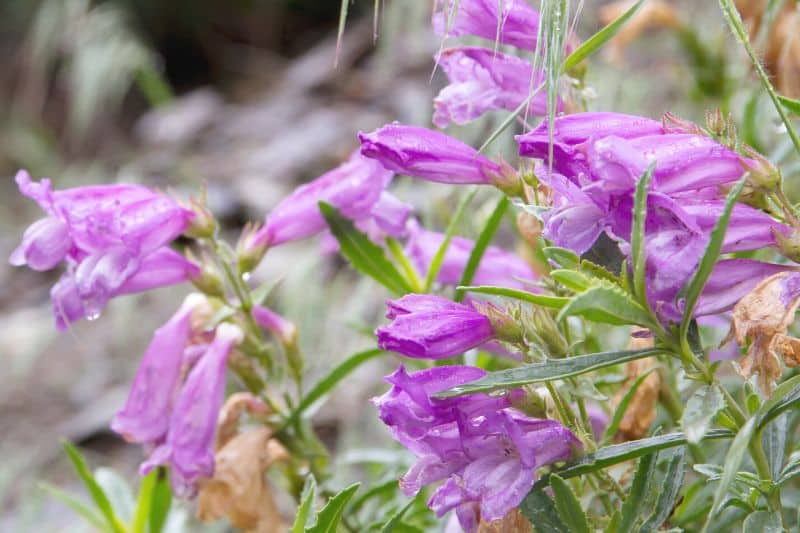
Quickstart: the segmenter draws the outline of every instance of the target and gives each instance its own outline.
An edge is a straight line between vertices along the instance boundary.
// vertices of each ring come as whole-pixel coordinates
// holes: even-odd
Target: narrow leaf
[[[582,292],[588,289],[590,285],[590,279],[584,274],[575,270],[559,269],[550,271],[550,277],[565,287],[576,292]]]
[[[769,400],[764,403],[754,417],[757,417],[757,430],[760,431],[772,420],[787,410],[800,404],[800,375],[791,378],[777,386]]]
[[[591,531],[587,518],[577,498],[568,484],[562,478],[557,475],[550,476],[550,485],[552,489],[556,509],[560,518],[572,533],[590,533]]]
[[[428,270],[424,284],[424,293],[429,292],[438,274],[455,231],[466,208],[475,196],[479,188],[475,187],[461,199],[452,218],[451,219],[445,232],[444,238],[432,259]]]
[[[509,200],[506,196],[502,196],[486,223],[477,240],[471,252],[461,277],[457,286],[468,286],[471,282],[484,254],[501,223],[509,204]],[[456,290],[455,299],[456,303],[462,301],[466,293],[464,291]]]
[[[107,496],[90,471],[83,457],[77,449],[67,441],[63,441],[62,445],[69,458],[73,465],[74,469],[85,485],[97,507],[106,520],[111,530],[117,533],[125,533],[125,528],[115,514],[111,504]]]
[[[544,490],[532,490],[525,498],[519,506],[520,511],[530,522],[538,533],[571,533],[567,526],[563,523],[559,515],[553,502]]]
[[[570,298],[538,294],[520,290],[502,287],[484,286],[459,286],[458,289],[467,292],[507,297],[540,306],[556,309],[560,309],[570,301]]]
[[[777,97],[779,101],[787,110],[796,115],[800,115],[800,100],[790,98],[782,95],[778,95]]]
[[[686,291],[683,317],[681,323],[681,338],[684,340],[698,300],[715,266],[720,254],[733,207],[747,180],[746,174],[731,190],[727,196],[724,208],[711,233],[711,237],[701,260],[693,277],[689,283]]]
[[[160,533],[164,528],[171,509],[172,499],[172,494],[166,469],[163,466],[156,469],[158,473],[151,500],[149,519],[149,533]]]
[[[631,235],[631,256],[633,264],[633,283],[634,293],[640,302],[646,304],[647,298],[645,287],[645,271],[646,263],[645,232],[647,212],[647,200],[650,186],[655,168],[655,162],[653,162],[639,179],[636,188],[633,212],[633,223]]]
[[[580,257],[571,250],[559,247],[552,246],[550,247],[544,247],[542,250],[543,254],[550,260],[554,262],[564,269],[577,269],[580,263]]]
[[[762,432],[762,442],[769,464],[772,479],[777,479],[782,471],[786,452],[787,437],[788,431],[788,413],[783,413],[773,421],[765,426]]]
[[[71,494],[53,485],[44,482],[40,482],[39,487],[51,496],[69,507],[78,514],[88,523],[98,530],[105,532],[112,532],[114,531],[106,522],[103,516],[94,509]]]
[[[130,529],[131,533],[146,533],[149,524],[149,520],[154,489],[158,480],[159,468],[155,468],[142,478],[133,519],[132,524]]]
[[[678,498],[684,477],[685,473],[685,447],[680,447],[669,459],[664,477],[662,481],[657,487],[657,497],[654,509],[652,513],[643,524],[639,530],[639,533],[650,533],[659,529],[667,520],[672,513]]]
[[[649,485],[653,479],[657,456],[656,452],[642,457],[639,462],[635,476],[632,482],[631,487],[622,507],[619,521],[616,526],[615,531],[618,533],[628,533],[634,530],[634,526],[643,510],[645,499]]]
[[[413,498],[393,515],[389,519],[382,527],[380,531],[382,533],[391,533],[398,529],[402,518],[415,503],[419,495],[418,493],[417,497]]]
[[[651,369],[636,378],[620,401],[605,431],[602,441],[605,445],[612,440],[616,434],[627,410],[638,389],[644,381],[655,369]]]
[[[748,448],[750,442],[755,432],[755,418],[751,418],[742,426],[733,441],[727,453],[723,464],[724,468],[723,473],[715,492],[711,510],[707,519],[707,523],[711,523],[712,518],[720,508],[720,506],[738,472]]]
[[[301,494],[300,503],[293,526],[290,533],[304,533],[311,514],[313,509],[314,502],[316,495],[316,482],[313,475],[310,475],[306,478],[303,490]]]
[[[328,375],[319,381],[303,398],[284,423],[283,428],[291,425],[300,418],[303,413],[311,406],[331,390],[342,380],[362,364],[384,353],[382,350],[376,348],[353,354],[331,370]]]
[[[562,72],[567,72],[598,50],[615,35],[619,32],[622,27],[633,15],[639,8],[644,0],[638,0],[634,5],[617,18],[604,27],[585,41],[564,60],[562,67]]]
[[[449,389],[436,395],[440,397],[449,397],[478,392],[489,392],[495,390],[513,388],[532,383],[562,379],[642,358],[649,357],[665,353],[662,349],[649,348],[651,349],[603,352],[562,359],[553,359],[543,362],[489,373],[481,379]]]
[[[396,268],[386,257],[383,249],[371,241],[368,236],[357,229],[352,221],[342,216],[335,207],[321,201],[319,207],[340,247],[341,254],[346,257],[355,269],[372,278],[383,285],[395,294],[405,294],[412,291],[405,279]]]
[[[360,483],[356,483],[344,489],[330,499],[317,516],[316,523],[312,526],[305,529],[306,533],[335,533],[341,520],[345,506],[359,488]]]
[[[702,440],[711,423],[718,412],[724,408],[726,404],[722,393],[717,385],[706,385],[698,389],[688,401],[681,420],[681,426],[690,444],[696,444]]]
[[[747,516],[743,524],[743,533],[783,533],[782,520],[781,516],[779,512],[765,511],[757,511]]]
[[[568,316],[578,315],[595,322],[617,325],[627,325],[634,324],[650,328],[651,322],[649,315],[644,309],[619,287],[608,282],[596,282],[599,284],[572,298],[570,302],[562,308],[556,320],[561,320]]]

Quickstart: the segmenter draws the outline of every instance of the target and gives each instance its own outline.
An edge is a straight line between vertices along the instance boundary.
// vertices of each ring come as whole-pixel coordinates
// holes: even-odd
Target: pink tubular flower
[[[346,162],[309,183],[301,186],[277,205],[267,217],[264,227],[255,235],[250,243],[251,247],[272,246],[309,237],[323,231],[327,226],[325,220],[319,209],[319,202],[324,201],[338,208],[344,216],[355,220],[359,220],[370,216],[375,206],[381,199],[384,190],[394,175],[377,161],[363,157],[356,150]]]
[[[501,174],[501,167],[466,144],[443,133],[420,127],[410,126],[395,123],[387,125],[371,133],[359,133],[362,155],[379,161],[383,166],[396,172],[431,181],[452,184],[488,184],[492,182],[493,176]]]
[[[51,291],[58,329],[65,329],[69,322],[98,315],[109,299],[117,295],[144,290],[184,281],[197,273],[197,267],[167,247],[187,226],[192,214],[166,196],[139,185],[112,185],[81,187],[52,192],[50,181],[33,182],[25,171],[20,171],[15,178],[20,191],[37,202],[48,215],[27,228],[21,243],[10,256],[10,263],[16,266],[27,265],[36,270],[50,270],[62,261],[66,263],[67,271]]]
[[[386,350],[393,351],[412,358],[424,358],[443,359],[457,356],[496,337],[489,317],[475,310],[472,306],[456,303],[441,297],[432,295],[410,294],[396,300],[387,302],[388,310],[387,317],[393,321],[388,325],[378,328],[376,332],[379,347]]]
[[[434,110],[433,123],[441,129],[451,123],[465,124],[479,117],[488,111],[501,109],[514,110],[524,102],[532,90],[542,82],[543,77],[540,72],[535,78],[530,63],[522,59],[481,47],[465,46],[444,50],[435,58],[450,80],[450,84],[444,88],[434,100]],[[528,111],[534,115],[540,116],[546,114],[547,104],[546,91],[540,91],[533,99],[529,105]]]
[[[224,323],[217,327],[214,339],[189,374],[179,393],[169,421],[169,426],[164,443],[157,447],[139,470],[144,475],[157,465],[170,465],[170,479],[173,491],[178,497],[190,497],[195,494],[197,482],[202,478],[209,477],[214,473],[213,443],[217,425],[217,419],[224,400],[226,363],[233,346],[242,340],[242,331],[232,324]]]
[[[437,34],[449,36],[460,36],[471,35],[533,51],[536,47],[540,15],[524,0],[437,0],[433,21],[434,30]]]

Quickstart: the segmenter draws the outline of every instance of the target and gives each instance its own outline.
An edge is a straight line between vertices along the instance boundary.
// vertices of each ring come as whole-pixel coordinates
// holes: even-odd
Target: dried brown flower
[[[800,340],[787,335],[788,326],[794,321],[795,313],[800,303],[800,272],[782,272],[765,279],[735,305],[733,312],[731,330],[723,344],[735,337],[738,343],[743,347],[749,339],[750,343],[747,354],[740,363],[740,373],[745,380],[758,373],[760,387],[766,394],[770,394],[775,382],[780,378],[782,371],[779,354],[784,355],[784,362],[789,366],[797,366],[800,362]]]
[[[659,372],[651,372],[639,386],[627,408],[618,429],[618,437],[625,441],[639,439],[646,435],[656,415],[656,407],[661,387],[661,378]],[[618,406],[627,392],[638,378],[655,367],[657,363],[656,358],[651,357],[628,362],[625,367],[627,378],[624,384],[611,400],[614,407]],[[652,338],[632,336],[628,344],[629,349],[643,349],[652,347],[654,342]]]
[[[478,528],[478,533],[533,533],[533,528],[529,520],[523,516],[518,509],[514,509],[503,518],[499,520],[487,521],[481,521]]]

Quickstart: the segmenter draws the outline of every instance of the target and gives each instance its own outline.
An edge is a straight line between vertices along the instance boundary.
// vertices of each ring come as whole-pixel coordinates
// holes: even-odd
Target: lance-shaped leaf
[[[544,490],[540,489],[534,489],[525,498],[520,505],[520,511],[535,527],[537,532],[545,531],[549,533],[571,533],[571,530],[564,523],[561,519],[557,510],[553,502]]]
[[[306,478],[300,500],[300,504],[298,508],[295,520],[290,533],[304,533],[305,529],[310,517],[313,513],[313,507],[316,494],[316,481],[313,475],[310,475]]]
[[[335,533],[338,529],[345,506],[359,488],[360,483],[356,483],[344,489],[332,497],[320,511],[317,516],[315,524],[305,529],[306,533]]]
[[[532,293],[521,290],[502,287],[486,286],[459,286],[458,289],[468,292],[506,297],[544,307],[556,309],[560,309],[570,301],[570,298]]]
[[[667,520],[672,513],[678,498],[685,473],[685,447],[680,447],[669,457],[664,476],[660,483],[652,485],[651,489],[656,495],[653,511],[639,529],[639,533],[650,533],[658,530]]]
[[[546,258],[554,262],[564,269],[577,269],[580,263],[580,258],[576,253],[569,249],[552,246],[550,247],[543,247],[542,252]]]
[[[557,318],[558,320],[575,315],[582,316],[591,321],[616,325],[639,325],[648,329],[652,326],[650,317],[647,311],[618,286],[606,281],[594,281],[595,286],[576,296],[566,305],[562,308]]]
[[[653,480],[657,456],[656,452],[641,457],[629,492],[620,511],[619,519],[615,521],[615,527],[613,531],[616,533],[627,533],[634,530],[634,526],[638,520],[640,515],[644,509],[645,499],[650,484]]]
[[[581,507],[580,503],[567,482],[557,475],[552,475],[550,479],[550,483],[553,493],[555,506],[559,516],[571,533],[590,533],[590,528],[586,515]]]
[[[645,226],[647,214],[647,198],[656,163],[654,161],[641,177],[636,186],[633,216],[633,225],[631,235],[631,258],[633,265],[633,286],[636,297],[646,305],[647,299],[645,284],[646,251],[645,242]]]
[[[548,361],[490,373],[478,380],[455,387],[436,395],[440,397],[449,397],[478,392],[487,392],[500,389],[515,388],[527,384],[565,378],[638,359],[666,353],[662,350],[654,348],[650,349],[604,352],[562,359],[553,359]]]
[[[407,281],[386,257],[383,249],[371,241],[368,236],[357,229],[352,221],[342,216],[335,207],[324,202],[320,202],[319,207],[340,247],[341,252],[348,260],[355,269],[372,278],[396,294],[405,294],[413,291]]]

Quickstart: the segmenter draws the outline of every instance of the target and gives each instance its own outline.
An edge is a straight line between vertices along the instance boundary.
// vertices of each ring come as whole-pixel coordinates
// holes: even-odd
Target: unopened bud
[[[780,185],[782,178],[780,170],[765,157],[750,147],[745,145],[744,150],[751,160],[747,162],[743,162],[743,165],[749,173],[749,181],[755,189],[764,192],[770,192],[776,190]]]
[[[490,303],[477,302],[473,302],[473,305],[477,311],[486,316],[489,320],[496,337],[499,340],[514,343],[520,343],[523,339],[522,331],[516,320],[505,311]]]
[[[706,135],[706,132],[702,130],[702,128],[693,122],[683,119],[669,112],[665,112],[662,116],[662,126],[665,133],[686,133],[700,135]]]
[[[493,172],[490,174],[491,184],[508,196],[513,197],[522,197],[524,194],[524,184],[518,172],[512,167],[503,161],[500,161],[500,172]]]
[[[791,260],[796,262],[800,262],[800,228],[794,228],[787,236],[773,227],[771,230],[780,251],[782,255]]]
[[[258,265],[266,253],[268,246],[260,243],[256,239],[259,229],[258,225],[253,223],[247,223],[244,228],[237,243],[236,251],[237,265],[238,272],[241,274],[252,272]]]
[[[204,191],[200,199],[194,198],[190,198],[188,204],[184,202],[182,206],[194,215],[189,219],[189,223],[184,233],[187,237],[198,239],[206,239],[211,238],[215,235],[217,227],[217,222],[213,214],[205,204],[205,193]]]
[[[199,290],[206,295],[220,298],[224,297],[224,286],[221,277],[214,266],[208,262],[204,261],[198,274],[190,278],[191,283]]]

